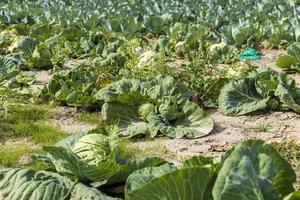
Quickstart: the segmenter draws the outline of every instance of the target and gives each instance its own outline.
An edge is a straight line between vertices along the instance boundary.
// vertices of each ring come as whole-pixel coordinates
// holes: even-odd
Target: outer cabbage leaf
[[[25,37],[17,37],[15,38],[13,43],[12,44],[9,48],[10,51],[13,52],[21,51],[25,53],[27,55],[32,55],[34,51],[36,46],[38,45],[38,41],[37,40],[33,38],[28,36],[23,36]]]
[[[165,77],[160,75],[159,75],[154,78],[150,78],[146,80],[147,84],[145,85],[149,86],[149,87],[146,92],[149,97],[153,100],[155,100],[168,96],[176,96],[179,104],[183,103],[187,100],[192,96],[192,92],[190,92],[186,86],[182,83],[177,81],[177,80],[170,76]]]
[[[226,153],[223,159],[222,165],[213,189],[213,196],[215,200],[252,199],[262,199],[260,200],[269,199],[281,199],[285,196],[294,191],[293,184],[296,179],[296,175],[289,163],[280,155],[272,145],[264,143],[263,141],[257,140],[249,140],[235,147]]]
[[[102,106],[102,110],[101,113],[104,120],[108,120],[108,121],[116,119],[120,121],[118,123],[119,131],[121,136],[130,137],[137,136],[135,135],[145,134],[145,135],[149,134],[149,125],[139,117],[138,112],[138,108],[135,106],[130,106],[126,104],[116,103],[106,103]]]
[[[142,91],[141,82],[142,81],[131,79],[123,79],[121,80],[113,83],[102,89],[101,89],[96,93],[95,98],[98,100],[102,100],[105,102],[117,102],[132,105],[140,104],[144,99],[147,99]]]
[[[72,191],[70,200],[121,200],[118,198],[110,197],[107,195],[103,193],[95,188],[91,187],[89,187],[81,183],[77,183],[79,184],[76,184]]]
[[[125,195],[126,199],[131,200],[158,200],[162,199],[169,200],[179,200],[181,199],[198,200],[204,199],[205,192],[210,179],[210,174],[208,168],[200,167],[195,167],[183,168],[179,169],[173,168],[166,164],[159,167],[149,168],[145,168],[141,170],[137,170],[129,176],[125,188]]]
[[[5,169],[0,172],[0,196],[7,200],[63,200],[72,186],[72,181],[55,173],[43,171],[36,171],[28,169],[14,168],[16,169]]]
[[[73,134],[68,137],[65,138],[61,140],[54,145],[57,147],[63,147],[64,149],[69,150],[71,151],[75,143],[82,137],[88,134],[88,132],[84,131],[80,131],[78,132]]]
[[[297,99],[299,102],[300,95],[298,94],[298,90],[296,87],[296,85],[295,80],[291,79],[286,75],[288,74],[280,74],[278,77],[279,83],[275,92],[275,95],[279,97],[282,103],[283,103],[289,107],[291,109],[298,113],[300,113],[300,105],[298,101],[297,103]]]
[[[153,129],[155,126],[161,133],[172,138],[183,138],[181,137],[190,138],[197,138],[202,137],[208,134],[213,130],[214,124],[213,120],[209,114],[202,110],[199,106],[192,102],[188,101],[183,105],[183,108],[181,110],[182,114],[177,117],[176,121],[172,123],[166,124],[159,115],[154,114],[150,114],[147,118],[147,120]]]
[[[173,77],[167,76],[168,77],[160,76],[149,78],[145,80],[125,79],[115,82],[104,88],[98,91],[96,95],[95,94],[96,99],[105,101],[106,102],[116,102],[123,103],[131,105],[138,105],[145,101],[149,100],[156,101],[160,98],[167,96],[177,96],[178,100],[178,103],[182,103],[187,100],[192,96],[192,93],[187,89],[185,85],[177,81]]]
[[[267,106],[268,98],[263,98],[258,92],[256,88],[256,77],[247,77],[240,80],[233,80],[222,89],[218,100],[219,102],[219,108],[222,113],[226,115],[242,115],[250,113],[259,110],[265,109]]]
[[[279,68],[288,69],[292,66],[296,66],[297,62],[297,60],[293,57],[289,55],[284,55],[280,57],[279,57],[276,63],[276,64]]]
[[[118,166],[115,158],[113,154],[109,157],[108,157],[106,161],[99,164],[95,165],[90,164],[83,159],[76,155],[76,154],[61,147],[44,147],[43,149],[49,153],[52,164],[55,166],[56,171],[70,177],[77,177],[81,181],[85,182],[86,181],[94,181],[94,182],[106,180],[118,171]]]
[[[276,65],[281,68],[283,68],[287,70],[295,71],[300,72],[300,42],[295,42],[288,47],[287,50],[288,55],[284,55],[278,58]]]
[[[135,171],[141,169],[148,167],[155,167],[166,163],[166,161],[164,159],[156,157],[149,157],[139,160],[135,160],[129,161],[125,164],[123,166],[122,164],[118,172],[108,179],[105,184],[106,186],[118,183],[125,183],[129,175]]]
[[[296,42],[292,44],[287,48],[287,53],[293,57],[297,60],[298,64],[300,64],[300,42]]]
[[[200,167],[208,165],[214,165],[213,158],[211,157],[195,156],[193,157],[188,159],[184,161],[184,162],[182,166],[183,167]]]

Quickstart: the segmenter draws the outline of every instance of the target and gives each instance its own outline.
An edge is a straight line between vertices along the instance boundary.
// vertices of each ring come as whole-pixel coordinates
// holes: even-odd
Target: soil
[[[40,70],[36,72],[35,79],[35,84],[39,85],[43,85],[47,83],[51,76],[51,72],[47,70]]]
[[[55,112],[51,120],[50,121],[55,124],[59,127],[64,131],[71,134],[80,131],[88,131],[97,127],[98,126],[86,123],[81,122],[76,119],[77,112],[76,108],[64,107],[58,107],[55,111]]]

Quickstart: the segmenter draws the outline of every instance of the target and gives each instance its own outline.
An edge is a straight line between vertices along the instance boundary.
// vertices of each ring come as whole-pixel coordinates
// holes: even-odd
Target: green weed
[[[27,145],[19,145],[15,146],[5,146],[2,148],[0,148],[0,166],[5,167],[13,167],[20,166],[20,165],[19,161],[22,155],[28,154],[37,153],[41,151],[42,150],[34,149],[31,148]]]
[[[101,115],[100,113],[94,113],[82,112],[84,113],[80,113],[76,118],[81,122],[87,123],[90,124],[102,124],[102,120]]]
[[[15,138],[25,138],[23,137],[30,138],[34,143],[47,144],[52,144],[63,138],[66,134],[57,127],[45,122],[44,121],[50,118],[52,114],[51,110],[47,107],[44,107],[36,105],[25,105],[18,104],[14,105],[9,105],[7,110],[7,114],[1,113],[0,124],[0,139],[5,140],[12,137]]]
[[[256,125],[258,126],[256,126],[252,129],[257,132],[268,132],[272,127],[273,126],[269,123],[264,123],[260,122]]]

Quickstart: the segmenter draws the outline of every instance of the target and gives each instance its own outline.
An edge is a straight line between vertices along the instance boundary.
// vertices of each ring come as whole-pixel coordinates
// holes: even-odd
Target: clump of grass
[[[40,161],[36,161],[34,162],[30,165],[28,167],[34,170],[40,171],[41,170],[47,170],[49,168],[44,162]]]
[[[171,157],[172,155],[167,150],[165,146],[161,143],[156,141],[157,142],[152,141],[146,142],[142,145],[142,147],[135,146],[134,143],[129,140],[122,140],[120,143],[119,147],[121,156],[131,159],[141,159],[147,157],[157,157],[164,158],[166,159]]]
[[[286,140],[281,143],[279,143],[273,144],[278,151],[287,159],[294,169],[297,175],[297,184],[299,187],[300,183],[300,146],[293,140]]]
[[[266,123],[260,122],[256,125],[258,126],[256,126],[252,129],[257,132],[268,132],[271,128],[272,130],[272,125],[270,123]]]
[[[0,139],[5,140],[12,137],[15,138],[30,138],[34,143],[45,144],[49,145],[54,143],[66,136],[66,133],[62,131],[57,127],[44,122],[51,117],[52,113],[49,108],[36,105],[25,105],[18,104],[14,105],[8,105],[8,111],[5,116],[0,116]]]
[[[6,116],[1,120],[2,122],[13,123],[17,123],[21,121],[29,121],[44,120],[50,118],[52,114],[51,110],[48,108],[43,107],[36,105],[24,105],[18,104],[16,105],[11,105],[7,107],[8,112]]]
[[[94,113],[93,113],[84,112],[80,113],[77,117],[78,120],[85,123],[94,124],[101,125],[103,121],[101,117],[101,114],[96,112]]]
[[[17,137],[30,137],[33,142],[35,143],[42,144],[46,144],[48,145],[53,144],[67,136],[67,134],[59,129],[59,128],[52,125],[38,122],[24,123],[22,122],[17,124],[14,128],[14,136]]]
[[[22,155],[23,156],[25,154],[29,154],[41,152],[41,150],[37,149],[33,149],[27,145],[20,145],[16,146],[5,146],[2,148],[0,148],[0,166],[5,167],[15,167],[20,166],[19,161]]]
[[[21,165],[19,162],[20,159],[24,154],[29,155],[34,153],[38,153],[42,152],[41,147],[43,145],[50,145],[55,143],[68,135],[57,127],[45,122],[48,119],[52,116],[52,111],[48,107],[44,107],[37,105],[28,104],[28,105],[17,104],[11,105],[13,104],[7,106],[5,110],[4,109],[0,110],[0,139],[7,141],[12,138],[19,140],[19,138],[26,138],[25,144],[21,143],[17,145],[5,145],[0,148],[0,167],[16,167]],[[34,162],[27,167],[40,170],[48,168],[42,162],[38,162]]]

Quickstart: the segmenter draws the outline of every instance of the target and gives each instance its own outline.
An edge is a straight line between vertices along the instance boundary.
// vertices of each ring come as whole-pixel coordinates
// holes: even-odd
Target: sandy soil
[[[96,128],[96,125],[87,124],[87,123],[80,122],[77,120],[76,119],[76,114],[77,112],[75,108],[65,107],[58,107],[55,112],[53,118],[52,116],[51,122],[57,125],[64,131],[71,134],[80,131],[88,131],[92,129]]]

